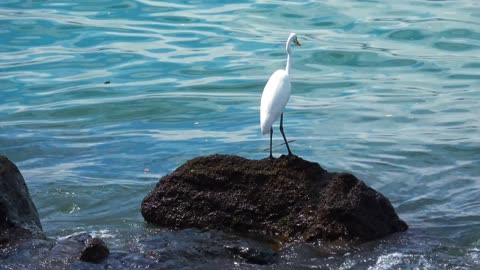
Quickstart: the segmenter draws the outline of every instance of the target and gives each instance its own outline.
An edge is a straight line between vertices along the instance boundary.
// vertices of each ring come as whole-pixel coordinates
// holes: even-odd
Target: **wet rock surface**
[[[24,179],[17,167],[6,157],[0,155],[0,246],[25,239],[34,238],[40,238],[44,237],[42,228],[36,208],[30,197],[29,192]]]
[[[87,233],[79,233],[63,239],[26,239],[13,244],[5,245],[0,249],[0,270],[4,266],[8,269],[96,269],[95,263],[100,263],[107,260],[109,253],[108,248],[102,239],[94,237]]]
[[[90,234],[86,233],[77,234],[57,241],[37,240],[26,241],[7,249],[0,249],[0,269],[94,269],[230,269],[236,264],[244,264],[247,269],[252,269],[253,265],[276,264],[280,256],[273,250],[269,244],[238,236],[228,235],[218,231],[210,231],[206,232],[192,229],[178,231],[172,231],[164,230],[145,233],[139,232],[133,233],[130,241],[117,245],[115,249],[110,251],[108,256],[96,263],[86,262],[79,259],[79,254],[86,250],[85,245],[94,239]]]
[[[98,237],[93,237],[88,233],[84,232],[70,236],[64,239],[59,240],[54,243],[52,248],[48,251],[48,260],[51,262],[61,262],[66,263],[78,260],[79,259],[84,262],[99,263],[108,257],[109,253],[109,249],[103,240]]]
[[[364,241],[379,238],[395,232],[404,231],[409,227],[398,216],[387,198],[350,174],[344,173],[330,173],[321,168],[319,164],[307,161],[295,156],[283,156],[277,159],[250,160],[236,156],[220,155],[214,155],[192,159],[171,173],[161,178],[153,191],[145,197],[141,205],[143,218],[149,222],[169,228],[187,228],[216,229],[224,231],[253,232],[276,239],[290,240],[299,239],[308,241],[321,240],[355,240]]]

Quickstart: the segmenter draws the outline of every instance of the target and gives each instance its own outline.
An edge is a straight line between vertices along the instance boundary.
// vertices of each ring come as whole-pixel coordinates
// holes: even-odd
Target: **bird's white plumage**
[[[268,133],[272,127],[273,123],[278,119],[283,112],[287,102],[288,102],[291,92],[291,87],[290,78],[286,71],[281,69],[276,71],[272,74],[265,87],[261,99],[260,114],[261,130],[262,134]]]
[[[261,100],[260,111],[260,115],[261,131],[263,135],[269,133],[273,124],[282,114],[289,99],[291,92],[290,76],[289,76],[291,64],[291,51],[290,46],[292,42],[300,46],[300,44],[295,33],[291,33],[288,38],[286,43],[287,61],[285,70],[277,70],[272,74],[264,88]],[[288,149],[288,145],[286,141],[287,147]]]

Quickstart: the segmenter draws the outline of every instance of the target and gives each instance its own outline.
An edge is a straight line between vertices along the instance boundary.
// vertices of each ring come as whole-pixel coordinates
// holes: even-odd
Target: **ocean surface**
[[[193,157],[216,153],[233,154],[259,160],[267,156],[268,136],[260,136],[259,106],[262,90],[271,73],[286,65],[285,42],[290,32],[296,32],[302,47],[293,46],[292,95],[285,111],[285,131],[293,153],[316,162],[329,171],[351,172],[389,198],[399,214],[410,226],[409,231],[345,252],[323,252],[322,245],[292,246],[281,252],[279,261],[275,265],[258,266],[239,261],[223,262],[218,269],[480,269],[480,2],[471,0],[433,1],[209,1],[97,0],[69,1],[3,0],[0,4],[0,152],[18,165],[25,178],[47,236],[55,239],[81,232],[89,232],[102,236],[113,251],[152,231],[140,215],[140,203],[161,177]],[[274,155],[287,154],[284,145],[274,148]],[[174,234],[167,241],[189,241],[188,234],[176,239]],[[282,143],[280,133],[275,128],[274,145]]]

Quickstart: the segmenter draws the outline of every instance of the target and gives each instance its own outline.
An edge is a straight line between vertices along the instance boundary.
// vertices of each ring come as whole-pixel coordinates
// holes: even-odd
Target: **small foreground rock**
[[[109,250],[108,248],[103,240],[97,237],[93,238],[86,241],[85,246],[81,253],[80,260],[87,262],[98,263],[99,263],[109,256]]]
[[[351,174],[345,173],[330,173],[321,168],[319,164],[307,161],[295,156],[282,156],[276,159],[251,160],[236,156],[224,155],[211,155],[190,160],[170,174],[162,177],[154,189],[144,199],[141,206],[142,215],[147,222],[170,228],[194,228],[254,233],[284,241],[299,239],[306,241],[324,240],[328,241],[339,240],[348,240],[365,241],[382,237],[395,232],[405,231],[409,226],[399,218],[388,199]]]

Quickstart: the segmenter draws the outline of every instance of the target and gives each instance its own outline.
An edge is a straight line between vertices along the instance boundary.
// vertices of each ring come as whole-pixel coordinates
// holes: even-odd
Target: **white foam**
[[[78,235],[84,233],[88,233],[93,237],[98,237],[104,239],[110,238],[114,238],[116,236],[110,232],[112,231],[106,230],[108,229],[104,229],[102,230],[88,232],[86,231],[80,231],[73,233],[69,235],[58,237],[57,240],[64,240],[70,237]]]
[[[379,256],[377,260],[375,265],[368,268],[370,270],[381,270],[392,269],[397,266],[402,266],[400,265],[405,264],[413,268],[410,269],[435,269],[432,264],[428,262],[424,255],[414,255],[404,254],[397,252]]]

